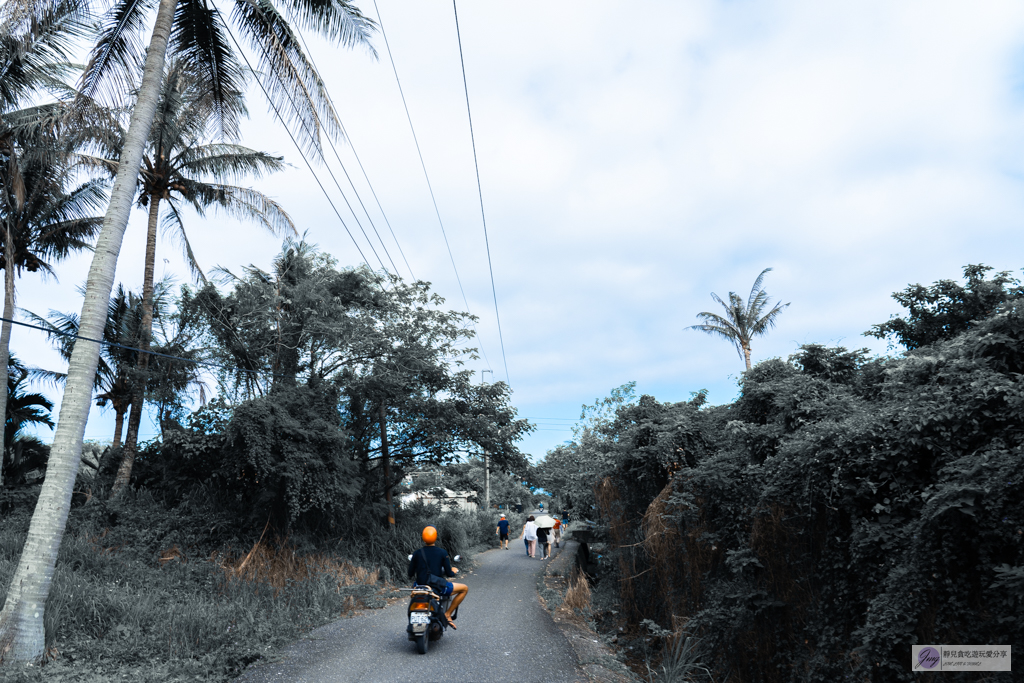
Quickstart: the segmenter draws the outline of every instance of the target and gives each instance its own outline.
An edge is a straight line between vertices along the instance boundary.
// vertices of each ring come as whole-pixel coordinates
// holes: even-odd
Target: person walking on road
[[[414,577],[418,586],[431,586],[431,577],[454,577],[460,570],[452,567],[448,553],[443,549],[435,545],[438,536],[436,528],[432,526],[426,526],[423,531],[421,536],[425,546],[416,551],[412,556],[408,570],[408,577]],[[447,582],[445,589],[441,592],[442,596],[452,595],[452,601],[445,613],[445,617],[450,627],[457,630],[456,625],[451,616],[468,594],[468,585],[457,583]]]
[[[541,550],[542,559],[547,559],[550,555],[549,532],[552,530],[549,528],[541,527],[537,529],[537,536]]]
[[[496,530],[496,534],[499,535],[499,547],[502,547],[506,550],[508,550],[509,536],[509,523],[504,514],[501,514]]]
[[[527,555],[533,559],[536,553],[537,531],[538,527],[535,523],[535,517],[530,515],[525,524],[521,536],[525,541],[527,548]]]
[[[554,548],[560,548],[561,532],[561,528],[562,524],[561,519],[556,517],[555,522],[553,528],[553,532]]]

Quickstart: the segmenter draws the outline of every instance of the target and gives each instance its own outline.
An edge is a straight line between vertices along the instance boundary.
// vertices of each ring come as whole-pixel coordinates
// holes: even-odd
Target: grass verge
[[[497,543],[492,537],[496,520],[486,513],[456,513],[426,506],[401,511],[398,528],[323,539],[267,539],[257,529],[248,536],[200,504],[168,509],[143,491],[130,491],[116,502],[96,501],[72,509],[44,614],[48,660],[41,666],[22,668],[0,665],[0,681],[15,683],[68,681],[86,683],[115,680],[176,681],[225,681],[237,677],[249,664],[269,658],[308,631],[361,609],[384,607],[391,592],[389,583],[405,582],[406,555],[420,545],[419,532],[427,522],[438,526],[443,542],[453,555]],[[0,532],[0,605],[4,599],[27,533],[31,507],[6,501]]]
[[[222,681],[236,677],[244,668],[312,629],[364,607],[377,607],[385,601],[375,573],[323,555],[300,555],[286,544],[260,542],[244,555],[218,554],[203,558],[187,558],[175,545],[155,561],[145,562],[134,553],[104,546],[103,538],[78,535],[65,538],[45,613],[48,663],[18,671],[6,665],[0,671],[4,681],[107,681],[115,679],[158,681]],[[7,552],[0,559],[0,584],[5,590],[18,558]],[[24,537],[5,526],[0,542],[5,552]]]

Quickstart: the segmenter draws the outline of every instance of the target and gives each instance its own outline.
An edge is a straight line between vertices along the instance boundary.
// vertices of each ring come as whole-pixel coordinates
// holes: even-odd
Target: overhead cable
[[[0,317],[0,321],[7,322],[17,325],[43,331],[50,334],[63,336],[111,347],[137,352],[169,359],[182,361],[204,366],[212,367],[223,370],[225,366],[219,363],[175,356],[103,340],[94,339],[82,336],[75,333],[67,332],[51,327],[49,328]],[[235,366],[232,370],[258,375],[256,371]]]
[[[472,122],[465,67],[457,14],[456,0],[453,0],[453,6],[459,49],[466,100],[469,125],[478,190],[485,242],[497,323],[506,377],[510,387],[511,386],[504,346],[497,300],[495,282],[485,216],[479,167]]]
[[[330,95],[329,91],[325,86],[325,92],[332,111],[340,124],[342,133],[348,141],[353,154],[368,186],[406,266],[414,281],[416,278],[385,212],[356,150],[353,142],[345,127]],[[396,273],[398,269],[390,255],[377,229],[369,212],[366,208],[345,167],[331,138],[326,136],[337,159],[351,186],[360,205],[383,248]],[[314,69],[319,73],[317,66],[302,34],[296,26],[295,31],[299,37]]]
[[[277,106],[275,105],[262,81],[257,76],[255,80],[260,87],[272,109],[302,158],[307,167],[317,183],[328,202],[346,231],[364,262],[369,266],[369,262],[348,226],[345,222],[333,201],[330,197],[306,156],[301,147],[296,140],[294,135],[291,131]],[[252,66],[249,60],[230,27],[224,19],[218,7],[214,6],[214,10],[217,12],[228,31],[231,38],[249,69],[254,74],[258,73]],[[385,288],[379,277],[375,278],[379,287],[384,291]],[[386,271],[381,260],[374,250],[375,255],[381,263],[382,268]],[[335,182],[338,186],[340,192],[340,186],[335,178]],[[373,248],[372,241],[370,243],[371,250]],[[368,243],[369,239],[367,235]]]
[[[376,0],[373,0],[381,32],[395,77],[398,88],[424,175],[428,189],[444,240],[467,312],[471,312],[468,302],[447,236],[428,174],[407,103],[387,37]],[[481,351],[488,366],[490,365],[481,343]]]

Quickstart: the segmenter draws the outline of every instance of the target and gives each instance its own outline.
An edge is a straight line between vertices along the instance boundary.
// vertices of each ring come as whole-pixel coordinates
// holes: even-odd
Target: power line
[[[51,334],[63,336],[116,348],[133,351],[174,360],[182,361],[223,370],[226,366],[214,362],[180,357],[112,342],[84,337],[75,333],[67,332],[52,327],[48,328],[1,317],[0,321],[9,322],[13,324],[38,330]],[[259,375],[256,371],[235,366],[234,370]]]
[[[390,47],[376,0],[374,0],[375,10],[378,16],[378,21],[392,68],[395,76],[398,88],[424,175],[428,189],[444,240],[467,311],[471,313],[466,294],[459,275],[452,251],[450,246],[429,177],[404,93]],[[481,351],[488,366],[490,365],[481,343]]]
[[[511,388],[511,381],[509,376],[498,307],[495,283],[488,236],[478,161],[472,122],[465,67],[457,14],[456,0],[453,0],[453,5],[462,71],[471,139],[481,213],[489,269],[497,323],[504,365],[506,373],[506,378]]]
[[[274,103],[262,81],[257,76],[255,79],[265,96],[272,109],[299,153],[307,167],[317,183],[328,202],[346,231],[364,262],[369,266],[369,262],[351,231],[348,227],[334,203],[329,196],[323,185],[306,156],[284,119],[278,107]],[[259,73],[252,66],[245,53],[234,34],[229,24],[224,19],[218,7],[214,6],[214,8],[228,32],[242,57],[250,71],[255,74]],[[384,284],[376,277],[378,285],[385,291]],[[383,268],[383,263],[374,251],[375,255]],[[372,243],[370,243],[371,250],[373,248]],[[336,178],[334,183],[338,184]],[[342,193],[343,198],[345,193]],[[333,179],[333,172],[331,174]],[[368,243],[369,239],[367,235]],[[291,99],[290,93],[289,98]]]
[[[395,234],[390,224],[356,151],[353,143],[343,124],[328,90],[325,85],[324,90],[331,109],[338,121],[343,135],[348,139],[349,144],[366,181],[391,232],[393,238],[411,275],[415,279],[414,275]],[[397,274],[398,269],[391,256],[366,207],[345,166],[331,137],[327,134],[328,141],[340,166],[344,173],[358,201],[392,266]],[[295,31],[298,36],[315,71],[319,74],[319,70],[301,32],[296,26]]]

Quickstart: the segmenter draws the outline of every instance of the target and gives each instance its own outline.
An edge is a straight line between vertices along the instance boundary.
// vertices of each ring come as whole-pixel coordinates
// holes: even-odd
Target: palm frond
[[[88,4],[71,0],[55,0],[48,2],[8,2],[0,6],[0,111],[12,109],[40,88],[48,89],[59,83],[71,72],[70,55],[74,53],[77,39],[83,36],[87,30]]]
[[[208,175],[221,179],[240,179],[245,176],[261,177],[265,174],[284,170],[287,166],[283,158],[235,144],[211,144],[184,148],[173,161],[173,165],[181,173],[194,176]]]
[[[63,134],[69,142],[68,148],[84,154],[91,154],[115,161],[119,159],[127,131],[121,120],[123,111],[102,106],[100,103],[80,92],[76,91],[75,100],[63,120],[64,128]]]
[[[337,40],[346,47],[364,46],[376,58],[377,54],[370,41],[371,34],[377,30],[376,22],[362,14],[356,6],[346,0],[285,0],[281,3],[292,21],[302,28],[315,31],[332,40]]]
[[[33,382],[51,386],[58,389],[63,387],[66,381],[67,374],[36,367],[27,368],[28,372],[27,378]]]
[[[116,102],[126,93],[133,92],[144,61],[147,48],[146,43],[149,15],[156,5],[155,0],[117,0],[104,17],[101,23],[98,38],[81,77],[79,89],[88,97],[95,98],[106,96],[111,102]]]
[[[193,98],[197,104],[201,103],[208,104],[220,136],[232,139],[238,139],[240,118],[245,115],[244,101],[239,95],[245,88],[245,74],[230,44],[219,13],[213,5],[202,0],[180,0],[176,12],[170,47],[176,59],[190,72],[200,90],[199,97]]]
[[[728,320],[715,314],[707,312],[703,312],[696,315],[700,319],[708,321],[701,324],[690,326],[686,329],[691,329],[704,332],[711,335],[720,337],[732,343],[735,347],[739,356],[743,358],[741,337],[739,332],[733,324]]]
[[[108,158],[85,154],[78,154],[74,156],[79,166],[96,171],[101,171],[111,178],[114,178],[119,168],[119,161],[115,158]]]
[[[44,317],[27,310],[21,309],[22,313],[30,320],[41,327],[47,328],[46,333],[50,341],[64,360],[69,361],[73,351],[79,329],[79,320],[77,314],[59,312],[51,310],[48,317]],[[103,383],[103,378],[111,376],[113,373],[102,352],[98,364],[94,388],[99,388]],[[53,373],[53,381],[63,381],[58,376],[62,373]],[[39,371],[44,374],[52,371]]]
[[[307,58],[290,27],[269,0],[235,0],[232,16],[258,57],[259,69],[263,84],[274,107],[280,111],[295,134],[300,146],[308,153],[321,156],[321,135],[325,134],[334,139],[343,139],[342,127],[331,106],[329,95],[319,74]]]
[[[764,334],[770,329],[774,328],[777,320],[784,309],[790,305],[789,303],[784,304],[779,303],[774,306],[772,310],[760,317],[752,328],[751,336],[759,336]]]
[[[197,183],[188,183],[189,196],[195,197],[194,206],[197,202],[205,206],[216,205],[222,208],[227,214],[239,219],[256,221],[272,234],[281,237],[297,233],[297,229],[287,212],[276,202],[266,195],[254,189],[242,187],[217,184]]]
[[[756,297],[763,293],[762,285],[765,275],[773,269],[769,267],[763,270],[756,279],[751,289],[747,305],[748,310],[752,309]]]
[[[168,212],[163,221],[164,234],[170,233],[179,242],[193,278],[198,281],[206,282],[206,278],[196,259],[187,236],[180,214],[174,201],[168,201]]]

